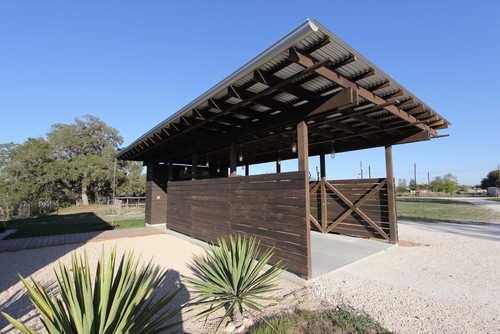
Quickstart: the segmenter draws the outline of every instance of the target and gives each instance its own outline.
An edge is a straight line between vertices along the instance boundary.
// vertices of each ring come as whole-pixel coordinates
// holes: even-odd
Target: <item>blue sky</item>
[[[500,162],[500,108],[495,98],[499,97],[500,1],[313,1],[185,1],[175,2],[155,0],[139,1],[12,1],[0,1],[0,143],[13,142],[21,143],[29,137],[44,136],[54,123],[71,123],[75,117],[92,113],[120,131],[127,145],[217,83],[308,18],[317,20],[386,72],[452,123],[450,128],[440,132],[451,136],[426,142],[394,146],[395,178],[413,178],[413,165],[417,164],[417,182],[427,182],[427,172],[433,177],[450,172],[457,176],[461,184],[475,185]],[[365,167],[365,178],[370,165],[372,177],[383,177],[385,173],[383,148],[339,154],[327,164],[329,178],[355,178],[360,176],[360,160]],[[284,170],[295,170],[295,161],[284,164]],[[317,159],[311,158],[311,169],[314,176]],[[267,171],[265,166],[252,171]]]

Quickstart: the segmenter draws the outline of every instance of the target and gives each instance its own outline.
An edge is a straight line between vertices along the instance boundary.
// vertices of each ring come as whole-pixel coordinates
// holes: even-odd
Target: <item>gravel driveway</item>
[[[498,333],[500,329],[500,277],[500,224],[439,224],[402,222],[400,226],[400,239],[419,244],[412,247],[393,247],[313,280],[306,287],[287,281],[282,281],[281,295],[288,295],[283,304],[268,308],[269,313],[291,308],[298,303],[301,308],[312,308],[321,300],[333,306],[339,304],[347,304],[357,309],[367,312],[389,329],[399,333]],[[167,282],[161,287],[162,291],[171,291],[181,285],[180,276],[190,273],[186,265],[191,259],[193,253],[200,254],[203,250],[199,247],[171,235],[166,234],[90,243],[85,245],[68,245],[0,254],[0,309],[34,326],[40,325],[16,276],[16,271],[25,276],[31,275],[46,284],[52,281],[54,267],[58,260],[68,264],[70,253],[75,250],[81,251],[85,248],[91,258],[96,258],[102,247],[109,248],[116,245],[119,250],[132,249],[146,260],[154,255],[154,262],[163,267],[171,269]],[[181,330],[188,333],[205,333],[214,322],[187,321]],[[184,290],[175,301],[179,305],[189,300],[189,292]],[[4,319],[0,319],[0,333],[12,333]],[[308,297],[300,300],[298,296]]]
[[[366,311],[389,329],[399,333],[500,333],[500,224],[481,224],[475,225],[402,222],[399,226],[401,240],[411,241],[420,244],[413,247],[394,247],[325,275],[311,282],[308,288],[310,292],[333,304],[347,304],[357,309]]]

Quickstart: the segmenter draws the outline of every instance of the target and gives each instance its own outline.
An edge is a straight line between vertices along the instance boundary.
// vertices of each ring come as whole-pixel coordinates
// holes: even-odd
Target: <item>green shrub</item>
[[[229,248],[225,240],[219,238],[216,245],[211,245],[204,258],[195,256],[193,265],[191,269],[195,272],[195,278],[186,278],[187,285],[198,299],[191,303],[194,309],[203,308],[209,305],[209,308],[195,315],[199,318],[206,317],[218,310],[224,309],[225,313],[217,325],[216,332],[225,318],[229,315],[237,330],[244,330],[243,316],[244,306],[256,311],[260,311],[261,305],[258,301],[277,299],[270,297],[265,297],[261,295],[276,290],[276,278],[283,271],[283,267],[279,264],[272,266],[261,274],[261,272],[274,253],[270,249],[261,253],[259,242],[254,238],[246,239],[240,236],[231,236],[229,240]]]
[[[32,302],[40,314],[42,323],[48,333],[81,334],[132,333],[157,333],[174,327],[180,323],[166,325],[167,321],[173,318],[181,310],[165,311],[166,307],[180,290],[169,295],[154,299],[153,292],[163,281],[167,272],[160,272],[159,267],[152,265],[151,261],[139,268],[139,260],[135,259],[132,252],[123,255],[116,269],[116,249],[113,248],[106,263],[103,250],[97,265],[94,284],[92,282],[89,263],[86,251],[83,257],[73,254],[69,271],[64,265],[59,264],[59,273],[55,272],[60,298],[55,297],[44,289],[36,280],[32,279],[33,287],[19,274],[20,278],[28,291]],[[20,332],[32,334],[36,332],[3,312],[2,313]]]

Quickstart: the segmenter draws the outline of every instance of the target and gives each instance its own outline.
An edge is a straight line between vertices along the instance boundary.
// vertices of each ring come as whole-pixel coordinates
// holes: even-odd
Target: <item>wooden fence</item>
[[[219,237],[227,238],[230,234],[243,234],[249,236],[255,236],[261,240],[261,245],[275,248],[272,263],[282,259],[287,269],[307,278],[310,264],[308,258],[309,240],[307,228],[307,207],[306,203],[308,182],[304,172],[284,173],[211,179],[169,182],[168,187],[167,214],[167,227],[173,230],[201,240],[212,242]]]
[[[391,241],[391,232],[389,217],[389,202],[386,179],[364,179],[328,181],[324,178],[320,181],[310,183],[311,219],[311,228],[326,233],[336,233],[358,237],[373,238]]]

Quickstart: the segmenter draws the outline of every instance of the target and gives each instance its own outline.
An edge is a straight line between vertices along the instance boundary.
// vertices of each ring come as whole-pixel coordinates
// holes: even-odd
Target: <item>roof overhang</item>
[[[335,140],[335,151],[340,152],[426,140],[438,137],[437,130],[446,128],[451,124],[385,73],[317,22],[308,20],[215,86],[132,143],[117,155],[117,159],[151,162],[169,162],[182,164],[191,161],[192,153],[207,154],[209,160],[218,161],[221,166],[228,165],[230,145],[240,145],[247,164],[275,161],[278,155],[281,159],[294,158],[296,154],[291,151],[296,123],[306,121],[309,129],[309,155],[327,154],[332,150],[332,140]]]

